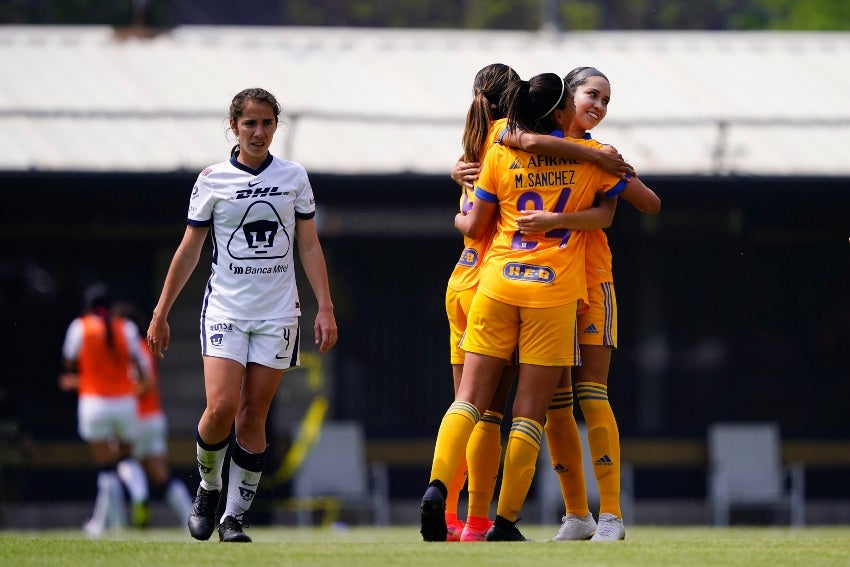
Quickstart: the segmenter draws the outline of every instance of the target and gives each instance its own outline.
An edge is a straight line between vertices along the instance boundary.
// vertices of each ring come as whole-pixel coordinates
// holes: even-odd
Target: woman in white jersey
[[[299,331],[300,305],[295,277],[294,246],[297,241],[300,261],[318,302],[318,312],[313,326],[315,343],[323,354],[333,347],[338,338],[325,261],[314,222],[315,207],[313,193],[305,169],[298,164],[271,156],[269,149],[277,127],[280,107],[273,94],[255,87],[236,94],[230,106],[229,124],[238,141],[230,159],[206,168],[200,174],[191,193],[185,234],[175,253],[146,336],[154,356],[162,357],[170,342],[168,313],[198,262],[204,241],[209,233],[213,243],[212,268],[202,303],[200,334],[207,404],[197,427],[197,459],[201,480],[188,521],[191,537],[208,540],[218,524],[219,540],[226,542],[251,542],[242,529],[243,517],[255,496],[267,451],[265,428],[268,411],[283,371],[299,366]],[[224,513],[217,523],[216,514],[223,485],[222,470],[234,423],[235,429]]]

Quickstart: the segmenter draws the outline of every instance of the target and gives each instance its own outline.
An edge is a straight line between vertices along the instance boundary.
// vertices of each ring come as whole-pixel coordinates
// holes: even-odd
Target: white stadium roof
[[[118,36],[110,27],[0,26],[0,124],[7,135],[0,140],[0,170],[85,171],[194,171],[226,158],[233,140],[226,135],[226,113],[232,96],[242,88],[260,86],[273,92],[284,107],[285,128],[278,131],[272,153],[302,163],[310,172],[338,174],[446,173],[460,153],[460,139],[474,72],[490,62],[512,65],[524,79],[541,72],[565,74],[576,65],[593,65],[609,75],[614,90],[607,120],[593,132],[596,138],[615,145],[643,174],[850,176],[850,33],[756,32],[536,32],[265,27],[181,27],[151,38]]]

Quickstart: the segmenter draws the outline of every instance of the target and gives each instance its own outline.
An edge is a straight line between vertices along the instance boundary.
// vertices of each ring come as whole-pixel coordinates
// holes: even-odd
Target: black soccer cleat
[[[421,527],[420,531],[424,541],[441,542],[445,542],[447,537],[448,532],[445,517],[445,498],[437,486],[430,486],[426,491],[420,503],[421,521]]]
[[[497,542],[501,541],[508,542],[524,542],[529,541],[521,533],[514,522],[511,522],[502,517],[497,515],[495,522],[488,531],[485,538],[487,542]]]
[[[193,503],[192,510],[188,518],[188,527],[192,537],[199,540],[209,540],[216,527],[216,521],[215,517],[219,502],[221,490],[206,490],[199,486]]]
[[[251,542],[252,540],[248,535],[244,533],[241,522],[232,516],[226,516],[218,527],[219,539],[222,542]]]

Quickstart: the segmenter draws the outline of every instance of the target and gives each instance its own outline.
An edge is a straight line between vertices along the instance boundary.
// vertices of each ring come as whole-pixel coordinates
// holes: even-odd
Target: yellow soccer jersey
[[[461,291],[477,286],[481,262],[493,238],[495,230],[476,240],[464,236],[464,249],[448,281],[448,287],[456,291]],[[506,128],[506,119],[498,119],[491,125],[485,147],[489,151],[496,143],[501,133]],[[463,186],[463,192],[460,199],[460,213],[467,214],[472,209],[474,198],[474,190]]]
[[[499,204],[499,214],[495,236],[482,265],[478,290],[490,297],[512,305],[537,308],[563,305],[579,299],[587,301],[587,287],[585,271],[585,232],[557,228],[542,235],[523,236],[517,229],[516,218],[522,210],[545,210],[555,212],[576,212],[591,207],[597,192],[601,191],[612,197],[625,189],[626,182],[594,165],[574,159],[533,154],[503,146],[494,146],[485,157],[480,178],[476,186],[475,197]],[[599,147],[603,145],[593,140],[573,140],[579,143]]]
[[[612,254],[608,242],[607,236],[602,229],[595,229],[586,231],[585,255],[587,287],[592,287],[604,282],[613,282],[612,265]]]
[[[587,286],[590,288],[606,282],[613,282],[612,255],[606,233],[601,229],[591,230],[586,232],[586,251],[585,255]],[[592,140],[590,132],[585,132],[584,140]],[[609,193],[610,198],[614,195]]]

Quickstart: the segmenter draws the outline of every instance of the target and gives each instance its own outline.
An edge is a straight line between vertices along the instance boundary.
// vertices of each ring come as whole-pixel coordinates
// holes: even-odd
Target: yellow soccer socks
[[[600,495],[600,514],[608,513],[622,518],[620,503],[620,443],[618,427],[608,399],[607,389],[605,385],[592,382],[578,382],[576,386],[576,397],[588,427],[588,439],[591,457]]]
[[[513,418],[511,430],[506,449],[503,471],[503,479],[497,507],[497,515],[511,522],[516,522],[519,512],[523,505],[532,481],[536,466],[536,462],[542,441],[543,429],[542,425],[533,420],[521,417]]]
[[[434,453],[430,478],[431,482],[438,480],[445,486],[450,483],[465,453],[469,438],[475,425],[480,420],[480,415],[476,407],[468,402],[456,401],[449,408],[443,418],[438,433]]]
[[[489,512],[496,486],[501,458],[501,430],[502,414],[491,411],[486,411],[472,432],[467,449],[467,459],[469,470],[469,481],[468,488],[469,500],[467,522],[472,518],[488,522]]]
[[[582,518],[586,517],[589,511],[582,461],[582,447],[578,428],[573,409],[573,393],[570,387],[556,390],[546,416],[545,432],[553,468],[557,474],[565,504],[566,512]]]

